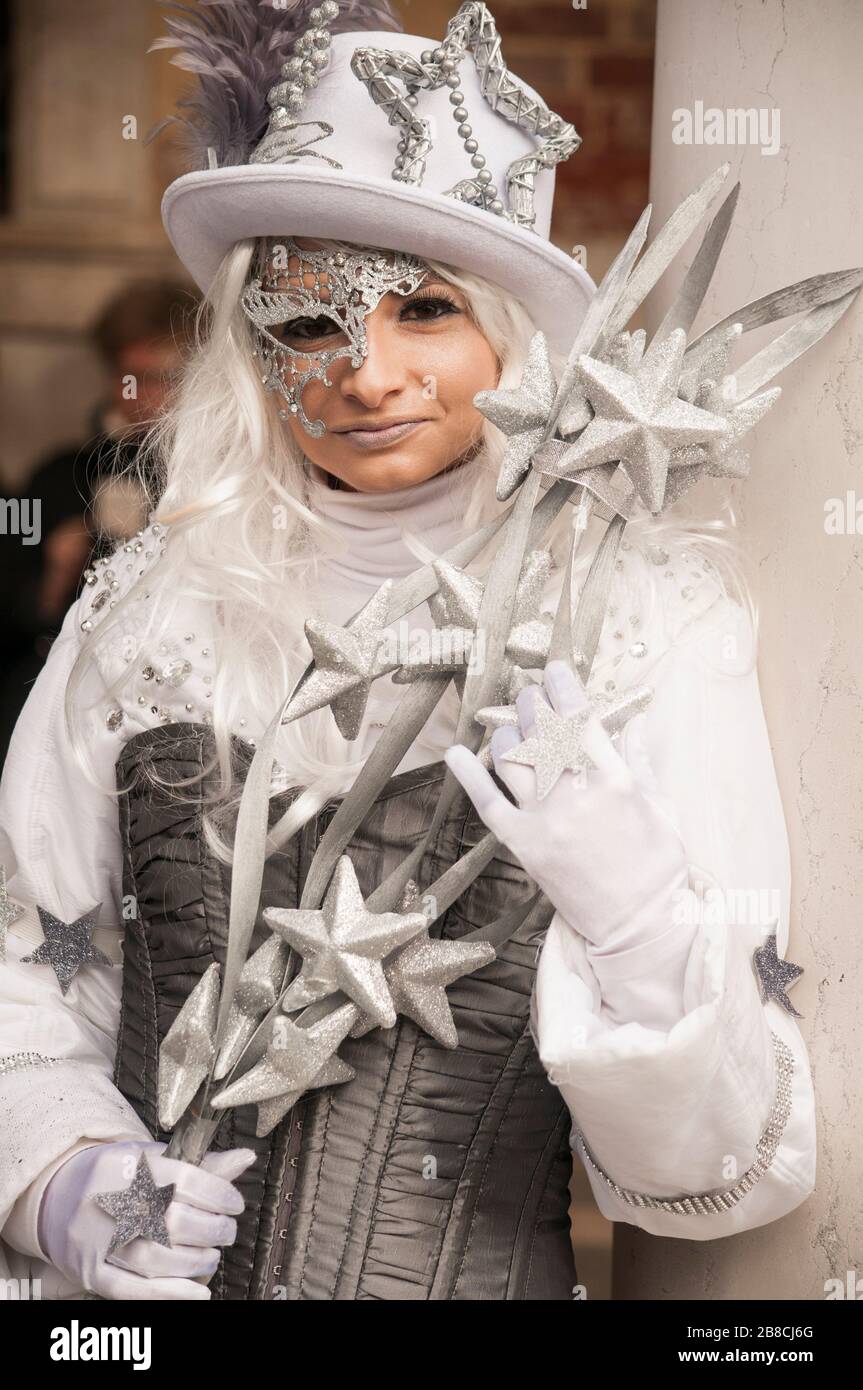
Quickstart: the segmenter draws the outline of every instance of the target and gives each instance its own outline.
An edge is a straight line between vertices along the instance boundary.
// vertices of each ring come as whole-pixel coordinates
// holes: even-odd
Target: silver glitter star
[[[5,866],[0,866],[0,963],[6,960],[6,945],[8,928],[24,914],[24,907],[8,896]]]
[[[586,708],[567,716],[560,715],[541,699],[535,702],[535,717],[536,733],[502,755],[501,760],[534,767],[536,775],[536,793],[538,801],[544,799],[565,769],[577,772],[593,764],[583,746],[583,734],[591,712]]]
[[[21,958],[22,962],[38,964],[50,964],[56,974],[61,991],[65,995],[78,969],[84,964],[95,963],[112,967],[113,963],[109,957],[90,942],[95,925],[95,919],[102,904],[97,905],[72,923],[65,923],[37,904],[37,909],[45,939],[34,952]]]
[[[691,466],[693,461],[683,446],[705,443],[728,432],[728,421],[678,398],[676,394],[686,340],[684,329],[678,329],[662,340],[651,345],[634,374],[623,372],[606,362],[586,356],[580,358],[578,376],[594,412],[594,418],[559,462],[557,473],[577,481],[579,471],[617,460],[645,505],[653,514],[662,510],[669,468]]]
[[[338,861],[321,910],[267,908],[263,915],[270,928],[302,954],[303,967],[284,995],[282,1006],[288,1012],[340,990],[384,1027],[393,1027],[396,1015],[382,966],[382,959],[423,929],[426,922],[424,913],[373,912],[367,911],[351,860],[344,854]]]
[[[511,496],[529,472],[532,455],[544,438],[551,409],[555,399],[557,388],[544,335],[539,331],[532,337],[519,386],[513,389],[483,390],[474,397],[474,406],[509,437],[497,484],[497,498],[502,501]]]
[[[164,1129],[173,1129],[208,1073],[214,1054],[214,1042],[220,993],[220,968],[218,962],[213,962],[188,996],[165,1036],[159,1051],[158,1084],[158,1106],[160,1126]]]
[[[632,691],[612,694],[601,693],[590,697],[588,711],[594,713],[610,738],[615,738],[633,716],[644,710],[653,698],[653,688],[644,685]],[[492,730],[499,727],[519,728],[520,720],[517,705],[513,704],[484,707],[478,710],[475,717],[479,723]],[[489,762],[494,762],[489,751]]]
[[[645,330],[641,329],[632,332],[622,331],[613,338],[605,355],[605,360],[614,367],[630,375],[634,374],[640,364],[644,354],[646,339]],[[566,439],[578,434],[591,422],[594,413],[584,389],[583,382],[576,379],[558,419],[556,433]]]
[[[740,439],[758,423],[781,395],[781,388],[772,388],[740,402],[736,401],[735,383],[732,375],[719,383],[706,381],[697,393],[696,404],[727,420],[729,428],[727,435],[707,445],[696,446],[679,452],[688,466],[678,468],[669,475],[664,505],[671,505],[703,475],[718,477],[743,478],[748,476],[750,469],[748,454],[740,445]]]
[[[397,1013],[406,1015],[444,1047],[455,1048],[458,1044],[458,1035],[447,998],[445,986],[491,962],[496,956],[495,948],[488,943],[430,939],[427,926],[418,936],[409,942],[383,968]],[[375,1021],[365,1017],[357,1024],[352,1036],[360,1036],[376,1026]]]
[[[384,972],[397,1012],[410,1018],[446,1048],[455,1048],[458,1044],[458,1036],[444,986],[488,963],[496,957],[495,948],[489,943],[431,939],[427,927],[393,955],[384,965]],[[421,899],[417,885],[412,878],[405,887],[400,906],[403,911],[413,911]],[[364,1014],[352,1030],[352,1037],[362,1037],[377,1026],[374,1020]]]
[[[258,1102],[258,1109],[256,1135],[262,1137],[270,1133],[284,1116],[293,1106],[303,1092],[292,1090],[280,1096]],[[335,1054],[328,1058],[321,1069],[305,1089],[310,1090],[332,1085],[343,1084],[353,1079],[356,1075],[355,1069]]]
[[[787,1012],[796,1017],[804,1017],[793,1006],[787,996],[786,989],[792,985],[803,972],[803,968],[791,962],[778,958],[777,945],[777,935],[775,929],[766,939],[764,944],[753,952],[753,963],[759,983],[762,1000],[766,1003],[771,999],[780,1004]]]
[[[354,1003],[345,1003],[306,1028],[281,1015],[274,1021],[272,1038],[263,1057],[247,1072],[210,1099],[215,1110],[278,1098],[286,1101],[285,1111],[308,1089],[317,1084],[317,1079],[328,1060],[356,1022],[359,1012]]]
[[[534,703],[536,733],[502,755],[502,760],[534,767],[537,780],[536,798],[541,801],[549,792],[565,768],[577,773],[593,764],[583,746],[583,734],[589,718],[594,714],[610,736],[620,731],[631,717],[645,708],[654,695],[651,687],[642,687],[634,691],[600,701],[592,700],[582,709],[569,716],[560,715],[542,698],[537,698]],[[499,720],[501,725],[512,721],[504,718],[505,706],[502,710],[492,708],[478,712],[477,719],[488,727]]]
[[[171,1183],[161,1187],[157,1186],[145,1152],[141,1152],[134,1176],[128,1188],[92,1195],[92,1199],[104,1210],[117,1221],[106,1253],[108,1257],[118,1248],[139,1237],[150,1239],[163,1246],[172,1247],[166,1223],[165,1214],[174,1194],[175,1184]]]
[[[305,631],[315,659],[315,669],[290,703],[283,717],[283,723],[329,704],[340,732],[346,740],[357,739],[372,684],[378,677],[394,670],[398,662],[379,658],[381,631],[386,625],[393,580],[387,579],[360,612],[346,627],[314,618],[306,620]]]
[[[229,1010],[224,1039],[213,1072],[214,1079],[222,1079],[231,1069],[242,1053],[260,1021],[276,1002],[284,977],[287,960],[287,952],[284,944],[276,935],[271,935],[247,960],[243,967]]]
[[[688,446],[674,456],[687,466],[677,467],[669,474],[665,497],[666,507],[675,502],[703,475],[744,479],[750,472],[748,455],[740,445],[741,438],[759,422],[781,394],[781,388],[773,388],[739,402],[735,377],[727,373],[731,350],[742,333],[742,324],[735,323],[728,326],[707,351],[694,353],[692,363],[685,358],[678,389],[682,399],[727,420],[729,427],[727,434],[702,445]]]
[[[513,664],[530,669],[544,667],[554,622],[550,615],[536,616],[554,565],[550,552],[543,548],[529,553],[525,561],[513,604],[512,623],[504,654],[499,685],[502,694],[508,691]],[[446,561],[438,560],[433,566],[438,579],[438,592],[428,601],[432,616],[442,632],[476,630],[485,587],[484,582]],[[411,656],[393,675],[393,683],[407,683],[425,675],[453,669],[463,680],[472,649],[451,641],[447,647],[448,659],[426,660],[424,655]]]

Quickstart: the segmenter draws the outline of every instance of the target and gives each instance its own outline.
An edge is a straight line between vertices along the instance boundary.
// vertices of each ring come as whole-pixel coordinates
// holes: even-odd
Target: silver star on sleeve
[[[268,925],[303,956],[303,966],[283,997],[282,1006],[287,1013],[340,990],[385,1028],[393,1026],[396,1016],[381,960],[422,930],[427,921],[423,912],[394,912],[376,913],[367,911],[350,857],[343,855],[338,861],[321,910],[267,908],[263,914]]]
[[[135,1173],[128,1188],[93,1195],[92,1200],[117,1221],[106,1253],[108,1257],[118,1248],[139,1237],[150,1239],[163,1246],[172,1247],[166,1223],[165,1214],[174,1194],[175,1184],[171,1183],[161,1187],[157,1186],[145,1152],[141,1152]]]
[[[5,866],[0,866],[0,963],[6,959],[6,945],[8,928],[24,914],[24,907],[8,896]]]
[[[789,1000],[786,991],[803,973],[803,968],[791,962],[778,957],[777,946],[777,934],[774,930],[766,939],[765,944],[753,951],[753,963],[759,983],[763,1003],[773,1000],[782,1006],[787,1012],[796,1017],[802,1017]]]
[[[95,919],[102,904],[97,904],[94,908],[71,923],[64,922],[42,907],[36,905],[45,939],[34,952],[21,958],[22,962],[37,964],[49,964],[55,972],[61,991],[65,995],[78,969],[85,964],[92,963],[113,966],[111,959],[91,942],[92,933],[95,928]]]

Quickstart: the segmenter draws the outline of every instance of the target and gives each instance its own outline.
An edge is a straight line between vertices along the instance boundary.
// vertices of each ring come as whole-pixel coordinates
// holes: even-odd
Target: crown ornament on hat
[[[483,2],[466,0],[447,26],[446,36],[438,48],[421,53],[419,60],[409,52],[368,47],[355,50],[350,70],[366,87],[370,97],[400,134],[392,172],[392,179],[420,187],[434,139],[432,123],[418,111],[420,94],[447,86],[453,117],[473,172],[446,190],[448,195],[532,229],[535,221],[534,194],[537,173],[568,158],[582,143],[574,127],[514,82],[505,63],[493,15]],[[329,60],[330,36],[326,28],[340,12],[336,0],[326,0],[310,12],[311,27],[298,36],[295,53],[283,65],[282,79],[267,95],[272,111],[268,132],[251,156],[250,163],[270,163],[297,156],[292,138],[303,123],[291,119],[302,110],[308,89],[316,85]],[[492,109],[542,141],[534,152],[511,161],[506,171],[507,208],[475,138],[458,73],[459,64],[469,56],[477,68],[482,96]]]
[[[531,230],[537,221],[534,203],[537,175],[567,159],[582,143],[575,128],[513,78],[504,60],[494,17],[481,0],[465,0],[448,24],[442,44],[419,55],[395,48],[357,47],[349,68],[398,135],[391,176],[397,182],[421,188],[429,154],[435,147],[434,119],[420,110],[421,95],[448,87],[451,110],[470,170],[444,193]],[[341,170],[341,162],[311,147],[332,135],[336,127],[325,120],[299,120],[309,93],[330,64],[332,32],[367,29],[375,21],[397,22],[388,4],[327,0],[308,8],[302,0],[201,0],[197,10],[172,5],[184,18],[167,21],[171,34],[152,46],[181,50],[173,61],[198,75],[201,91],[191,102],[192,119],[182,119],[197,159],[212,170],[239,163],[280,164],[311,156]],[[475,64],[483,100],[502,117],[539,141],[535,149],[510,161],[504,173],[505,190],[500,189],[476,138],[457,69],[468,58]],[[263,138],[253,142],[255,115],[262,117],[261,84],[276,53],[280,61],[277,76],[266,90],[267,123]],[[257,96],[249,84],[258,81]]]

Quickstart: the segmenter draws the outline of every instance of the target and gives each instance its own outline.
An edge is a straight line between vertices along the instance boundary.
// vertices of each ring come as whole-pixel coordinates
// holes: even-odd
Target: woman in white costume
[[[188,126],[199,155],[165,196],[165,224],[180,257],[208,296],[208,314],[176,402],[151,439],[166,485],[150,525],[89,575],[19,719],[0,793],[0,941],[0,1273],[41,1279],[43,1296],[127,1299],[562,1299],[574,1296],[567,1189],[574,1149],[605,1215],[665,1236],[708,1241],[779,1219],[806,1199],[816,1178],[814,1108],[807,1054],[788,999],[789,850],[755,667],[754,625],[721,526],[695,531],[664,511],[663,480],[702,466],[727,426],[712,397],[678,386],[682,327],[656,349],[618,331],[562,402],[566,358],[597,300],[590,277],[548,241],[555,164],[575,151],[579,136],[505,69],[488,9],[465,3],[440,42],[396,32],[386,3],[272,6],[238,1],[201,6],[165,40],[201,78]],[[624,419],[607,404],[623,372],[660,406],[605,459],[596,432]]]

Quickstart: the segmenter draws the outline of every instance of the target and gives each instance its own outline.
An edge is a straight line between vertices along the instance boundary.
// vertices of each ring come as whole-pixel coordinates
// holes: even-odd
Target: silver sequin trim
[[[682,1194],[678,1197],[663,1198],[622,1188],[603,1170],[593,1157],[581,1132],[576,1134],[592,1167],[620,1200],[630,1205],[679,1214],[716,1214],[730,1209],[749,1192],[768,1169],[775,1156],[791,1107],[794,1056],[788,1046],[771,1029],[777,1072],[777,1088],[772,1109],[765,1128],[756,1145],[758,1157],[733,1187],[694,1194]]]
[[[13,1071],[31,1067],[57,1064],[62,1059],[32,1051],[13,1053],[5,1057],[0,1057],[0,1075]]]

